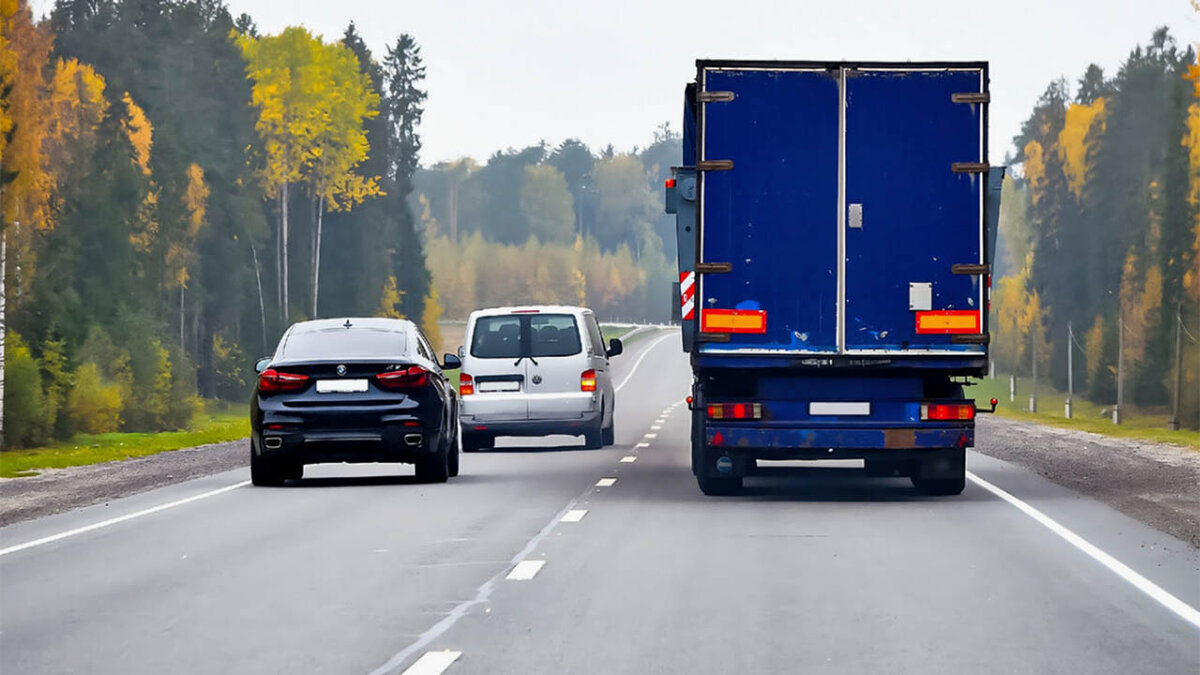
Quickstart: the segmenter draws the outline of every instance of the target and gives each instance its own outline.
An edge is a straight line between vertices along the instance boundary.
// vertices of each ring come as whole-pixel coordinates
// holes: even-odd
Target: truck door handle
[[[856,229],[863,229],[863,204],[859,203],[851,203],[848,208],[848,216],[847,223],[849,228]]]

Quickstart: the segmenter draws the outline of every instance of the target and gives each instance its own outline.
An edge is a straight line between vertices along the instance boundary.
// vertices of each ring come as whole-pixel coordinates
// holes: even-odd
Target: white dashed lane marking
[[[540,570],[546,564],[546,560],[523,560],[517,564],[507,576],[506,580],[527,581],[533,579]]]
[[[635,456],[625,456],[621,458],[620,463],[631,463],[636,461],[637,457]]]
[[[614,485],[617,479],[615,478],[602,478],[594,485],[597,487],[610,487]]]
[[[570,523],[571,522],[578,522],[589,512],[585,509],[575,509],[573,510],[569,510],[560,520],[560,522]]]
[[[640,442],[634,446],[635,448],[636,449],[649,447],[649,443],[644,442]]]
[[[657,438],[657,434],[655,433],[648,433],[644,434],[645,439],[646,438],[651,439]]]
[[[461,651],[447,651],[433,651],[427,652],[409,668],[404,671],[402,675],[438,675],[443,672],[461,655]]]

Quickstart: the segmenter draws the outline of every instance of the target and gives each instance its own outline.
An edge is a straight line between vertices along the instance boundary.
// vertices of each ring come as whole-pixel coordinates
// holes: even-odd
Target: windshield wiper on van
[[[538,366],[539,365],[537,361],[531,355],[527,356],[528,355],[522,355],[514,362],[514,366],[519,365],[524,358],[529,358],[533,365]]]

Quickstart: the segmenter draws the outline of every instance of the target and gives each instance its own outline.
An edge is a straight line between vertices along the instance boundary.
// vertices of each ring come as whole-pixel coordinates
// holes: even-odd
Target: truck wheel
[[[940,496],[948,496],[961,494],[965,488],[965,477],[961,477],[945,479],[924,479],[913,477],[912,482],[915,487],[922,492],[929,495]]]
[[[444,448],[430,456],[416,461],[415,474],[420,483],[443,483],[447,481],[449,476],[449,467],[448,454]]]
[[[730,478],[708,476],[703,472],[699,472],[697,476],[698,485],[703,494],[710,496],[728,496],[735,495],[741,491],[743,487],[743,481],[742,477]]]

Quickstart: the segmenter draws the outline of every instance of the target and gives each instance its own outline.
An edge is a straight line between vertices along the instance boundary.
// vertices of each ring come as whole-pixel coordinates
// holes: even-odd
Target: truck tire
[[[964,477],[941,479],[923,479],[915,477],[911,479],[914,486],[923,493],[934,496],[949,496],[961,494],[965,488],[965,475]]]
[[[449,465],[448,454],[445,447],[427,457],[417,460],[415,467],[415,474],[419,483],[445,483],[449,476]]]
[[[743,477],[728,478],[722,477],[712,477],[701,471],[697,476],[698,485],[702,493],[708,496],[730,496],[738,494],[743,488]]]

